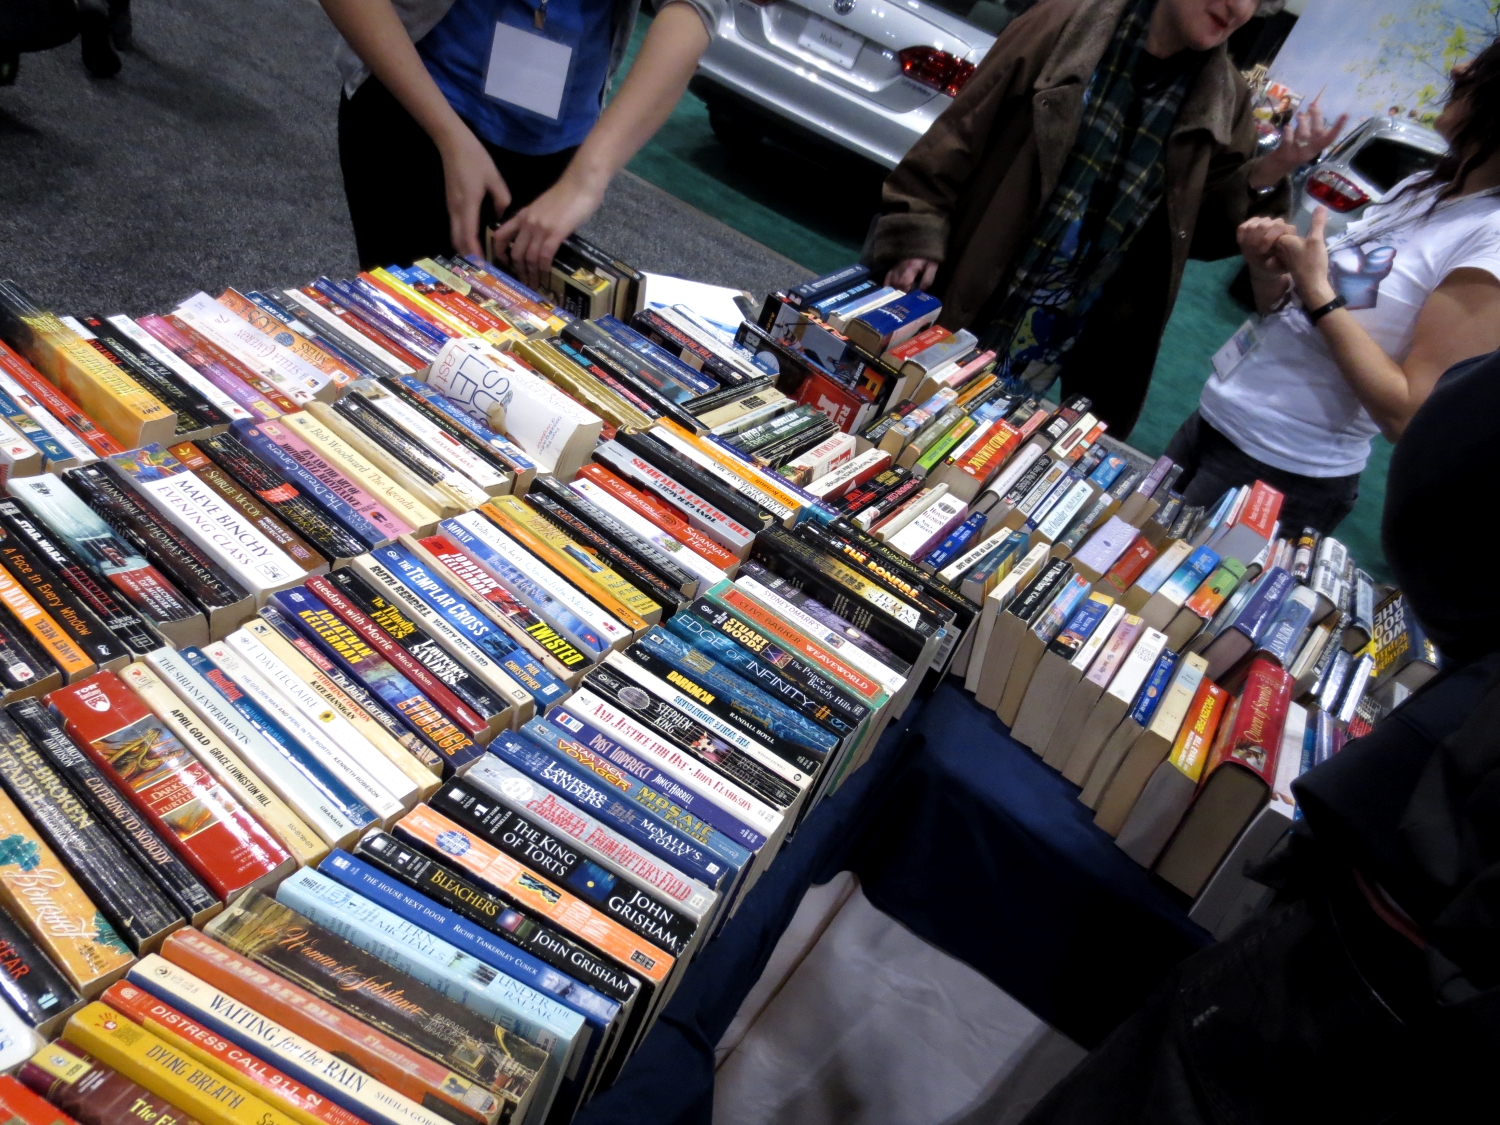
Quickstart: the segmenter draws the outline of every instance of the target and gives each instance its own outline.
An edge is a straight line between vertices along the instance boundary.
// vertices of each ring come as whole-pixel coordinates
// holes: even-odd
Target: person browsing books
[[[885,182],[884,210],[871,231],[865,259],[887,270],[886,283],[904,289],[931,287],[943,301],[942,326],[970,329],[1001,356],[998,369],[1016,388],[1044,392],[1061,373],[1063,397],[1084,393],[1115,436],[1127,437],[1144,401],[1159,342],[1188,258],[1235,254],[1234,231],[1253,209],[1285,210],[1284,177],[1317,154],[1343,123],[1325,127],[1316,104],[1286,129],[1280,146],[1258,160],[1250,91],[1227,55],[1226,41],[1258,10],[1256,0],[1045,0],[1008,24],[955,99]]]
[[[631,40],[640,0],[319,0],[342,37],[335,54],[344,87],[339,112],[339,156],[361,267],[402,264],[433,254],[482,252],[481,231],[492,221],[504,219],[493,240],[494,254],[534,287],[547,275],[557,245],[597,210],[610,179],[664,122],[681,96],[724,6],[724,0],[668,0],[660,6],[629,73],[606,107],[605,94]]]
[[[1352,509],[1375,434],[1396,440],[1447,367],[1500,346],[1500,45],[1498,40],[1453,74],[1450,96],[1434,127],[1451,143],[1448,153],[1431,171],[1412,178],[1330,242],[1325,236],[1326,210],[1318,208],[1305,238],[1283,219],[1250,219],[1238,231],[1262,319],[1250,322],[1218,353],[1198,406],[1170,441],[1166,453],[1185,468],[1179,483],[1186,504],[1210,504],[1228,488],[1263,479],[1285,494],[1282,523],[1294,533],[1307,526],[1330,533]]]

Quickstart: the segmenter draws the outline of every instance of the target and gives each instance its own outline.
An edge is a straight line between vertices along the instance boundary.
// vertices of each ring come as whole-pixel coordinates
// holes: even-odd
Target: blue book
[[[1104,457],[1088,478],[1091,483],[1103,490],[1108,490],[1124,469],[1128,463],[1127,459],[1119,455],[1109,454]]]
[[[800,309],[837,291],[855,286],[870,277],[870,269],[857,263],[800,284],[789,290],[786,295],[787,303],[794,308]]]
[[[682,869],[714,890],[721,890],[726,879],[749,861],[749,853],[710,827],[690,817],[683,829],[674,828],[654,810],[650,798],[642,794],[642,784],[624,776],[580,745],[564,731],[543,719],[533,719],[516,734],[505,732],[490,743],[489,752],[572,803],[608,822],[614,829],[645,850]],[[688,835],[687,826],[709,837],[705,842]],[[583,763],[591,758],[603,773]]]
[[[1204,546],[1194,549],[1168,580],[1158,589],[1158,594],[1179,606],[1196,590],[1218,565],[1220,558],[1216,552]]]
[[[333,341],[321,334],[274,298],[262,292],[251,290],[243,295],[267,314],[290,328],[295,324],[300,325],[300,333],[316,345],[355,369],[363,375],[372,378],[392,373],[383,367],[377,371],[370,368],[365,360],[353,355]],[[288,334],[284,339],[277,340],[284,344],[291,342],[293,338]]]
[[[1305,586],[1297,586],[1282,602],[1276,613],[1256,637],[1256,646],[1286,667],[1294,658],[1317,607],[1317,596]]]
[[[1087,598],[1077,609],[1062,631],[1051,642],[1048,649],[1070,660],[1076,655],[1105,617],[1113,604],[1101,598]]]
[[[304,867],[281,883],[275,894],[277,901],[494,1023],[547,1051],[549,1058],[537,1097],[549,1104],[566,1078],[588,1075],[588,1066],[599,1046],[600,1036],[580,1014],[504,974],[420,926],[341,885],[320,872]]]
[[[417,333],[382,307],[371,302],[363,294],[346,283],[321,276],[313,282],[313,288],[330,301],[348,310],[380,331],[388,334],[404,348],[420,358],[430,362],[438,354],[426,336]]]
[[[1057,636],[1091,589],[1091,584],[1083,576],[1075,574],[1060,586],[1050,603],[1035,619],[1031,627],[1033,634],[1045,644],[1050,644]]]
[[[667,631],[655,625],[638,641],[674,668],[715,689],[731,701],[734,707],[760,723],[778,737],[815,751],[830,752],[838,747],[841,736],[822,728],[743,677],[747,674],[774,684],[785,684],[813,706],[820,706],[765,663],[692,614],[680,612],[668,620]],[[829,723],[837,723],[846,733],[853,730],[843,719],[830,715]],[[708,660],[709,653],[718,660]]]
[[[305,750],[297,740],[258,704],[252,700],[197,647],[187,647],[180,652],[190,666],[284,757],[288,763],[308,780],[322,797],[328,801],[347,819],[362,828],[375,823],[379,818],[330,770]]]
[[[941,544],[926,555],[921,561],[921,566],[930,571],[941,570],[961,554],[986,523],[988,518],[986,513],[974,513],[968,517],[943,540]]]
[[[884,351],[895,333],[904,329],[910,334],[934,320],[941,313],[942,303],[936,296],[920,291],[912,291],[897,299],[859,316],[849,326],[848,334],[853,342],[858,343],[863,339],[872,346],[865,349],[875,355]]]
[[[821,318],[825,318],[833,310],[843,305],[874,292],[878,286],[875,281],[868,278],[854,285],[814,301],[809,308]]]
[[[1259,580],[1254,593],[1241,608],[1231,627],[1239,631],[1253,641],[1265,630],[1296,583],[1292,576],[1284,568],[1276,567],[1266,572]]]
[[[617,341],[643,357],[680,384],[690,397],[711,393],[720,389],[718,382],[693,368],[656,343],[611,315],[607,315],[594,321],[596,325]],[[675,397],[672,401],[684,401]]]
[[[547,722],[566,731],[587,749],[631,776],[687,813],[752,851],[758,850],[767,841],[765,836],[739,820],[734,814],[697,793],[686,788],[585,719],[567,710],[565,702],[553,705],[546,716]]]
[[[342,849],[334,849],[318,864],[319,871],[348,889],[443,938],[469,954],[577,1012],[602,1031],[619,1015],[620,1003],[542,963],[507,940],[484,929],[371,866]]]
[[[461,597],[426,566],[401,547],[389,546],[373,550],[370,557],[394,573],[402,583],[467,639],[512,674],[538,703],[547,704],[564,697],[569,691],[565,685],[531,658],[508,633],[493,624],[485,614]]]
[[[1156,709],[1167,690],[1173,671],[1179,659],[1179,654],[1169,649],[1161,652],[1156,664],[1140,689],[1127,717],[1143,729],[1149,726]]]
[[[231,429],[236,437],[301,490],[305,496],[368,548],[380,545],[390,541],[385,532],[369,521],[262,432],[254,420],[243,419],[232,423]]]

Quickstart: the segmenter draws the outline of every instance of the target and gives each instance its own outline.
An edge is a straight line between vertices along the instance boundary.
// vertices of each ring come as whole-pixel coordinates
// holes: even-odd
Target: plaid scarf
[[[999,288],[976,320],[982,325],[981,346],[999,351],[997,371],[1013,389],[1046,391],[1082,330],[1089,311],[1124,258],[1134,236],[1161,200],[1164,181],[1163,147],[1196,71],[1186,69],[1153,90],[1139,90],[1134,78],[1146,39],[1154,0],[1138,0],[1126,9],[1085,93],[1077,138],[1053,193],[1036,222],[1007,286]]]

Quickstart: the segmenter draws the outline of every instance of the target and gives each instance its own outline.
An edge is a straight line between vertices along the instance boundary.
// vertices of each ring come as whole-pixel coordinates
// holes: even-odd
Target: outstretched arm
[[[442,159],[452,243],[461,255],[481,252],[478,234],[480,206],[488,194],[498,215],[508,207],[512,195],[485,148],[455,112],[432,79],[389,0],[319,0],[331,21],[353,50],[435,143]]]
[[[493,241],[495,254],[508,253],[509,263],[527,285],[539,286],[550,270],[552,259],[560,243],[588,219],[598,207],[610,180],[663,124],[680,99],[710,38],[696,7],[676,1],[659,10],[617,95],[610,101],[557,184],[502,224]]]
[[[1453,270],[1428,297],[1418,315],[1413,346],[1404,362],[1398,363],[1382,350],[1347,309],[1338,309],[1320,318],[1318,326],[1343,376],[1364,407],[1389,439],[1395,442],[1445,370],[1459,362],[1500,348],[1500,279],[1479,267]],[[1305,309],[1317,309],[1338,296],[1328,277],[1328,255],[1324,235],[1328,211],[1319,207],[1306,238],[1284,233],[1276,243]]]

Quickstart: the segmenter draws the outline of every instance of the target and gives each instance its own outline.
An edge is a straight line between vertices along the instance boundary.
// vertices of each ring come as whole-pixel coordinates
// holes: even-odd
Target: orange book
[[[672,971],[674,958],[545,878],[530,870],[426,805],[420,805],[396,824],[395,831],[467,871],[627,967],[631,971],[659,985]]]
[[[60,629],[52,618],[14,578],[7,569],[0,568],[0,599],[11,611],[13,615],[37,641],[47,656],[59,669],[66,683],[89,674],[95,667],[94,662]]]
[[[10,1076],[0,1076],[0,1118],[4,1119],[5,1125],[74,1125],[74,1120]]]
[[[232,288],[226,288],[216,301],[257,329],[291,351],[300,359],[329,376],[341,388],[362,374],[345,362],[289,328],[252,301]]]

